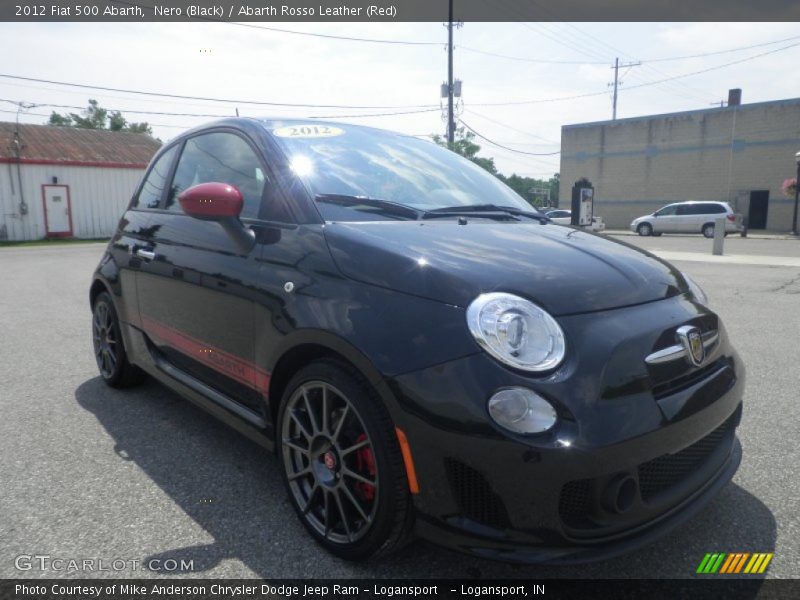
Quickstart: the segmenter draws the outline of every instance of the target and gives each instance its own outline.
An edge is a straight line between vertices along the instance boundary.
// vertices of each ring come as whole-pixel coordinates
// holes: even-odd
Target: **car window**
[[[234,186],[243,194],[244,204],[241,216],[247,218],[257,218],[266,180],[262,164],[252,147],[241,137],[232,133],[222,132],[214,132],[193,137],[187,140],[177,166],[165,208],[174,211],[182,211],[177,198],[182,191],[197,184],[211,182],[220,182]]]
[[[679,216],[684,215],[695,214],[693,209],[697,208],[693,205],[689,205],[683,204],[685,205],[678,205],[676,209],[675,214]]]
[[[712,204],[708,205],[709,208],[708,213],[717,214],[727,213],[726,207],[720,204]]]
[[[431,210],[448,207],[493,204],[528,211],[536,210],[496,177],[472,162],[432,142],[364,127],[336,126],[321,123],[292,125],[285,122],[264,122],[267,129],[284,152],[295,175],[304,181],[314,196],[338,195],[382,200],[421,210]],[[317,207],[325,220],[362,220],[371,209],[367,205],[347,209],[332,203],[318,203]]]
[[[662,216],[675,215],[676,213],[677,205],[671,205],[664,207],[655,213],[658,216]]]
[[[153,165],[146,177],[139,193],[132,203],[131,207],[148,208],[156,208],[159,206],[166,181],[176,152],[177,146],[173,146],[164,152]]]

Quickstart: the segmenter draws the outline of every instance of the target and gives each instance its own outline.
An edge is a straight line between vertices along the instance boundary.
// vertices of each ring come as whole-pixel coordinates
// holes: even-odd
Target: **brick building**
[[[689,200],[727,201],[748,219],[750,229],[790,231],[794,199],[785,197],[781,189],[784,180],[796,174],[795,153],[800,151],[800,98],[740,105],[741,90],[731,90],[728,107],[562,126],[560,206],[569,207],[572,183],[584,176],[595,185],[595,214],[602,216],[610,228],[627,228],[633,218],[653,212],[667,203]]]

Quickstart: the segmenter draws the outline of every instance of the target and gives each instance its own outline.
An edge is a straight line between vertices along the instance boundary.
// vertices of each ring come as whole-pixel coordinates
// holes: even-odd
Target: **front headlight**
[[[481,295],[470,304],[467,310],[467,324],[476,341],[490,354],[502,362],[515,368],[531,372],[539,372],[553,369],[561,363],[565,355],[565,337],[558,323],[544,310],[526,299],[507,293],[490,293]]]
[[[704,306],[708,304],[708,297],[702,289],[690,276],[683,272],[682,274],[689,288],[691,296],[698,302]]]

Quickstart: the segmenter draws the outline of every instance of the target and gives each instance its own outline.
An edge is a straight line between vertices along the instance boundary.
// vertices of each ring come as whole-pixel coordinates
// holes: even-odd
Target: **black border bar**
[[[379,22],[432,22],[447,21],[449,0],[3,0],[0,4],[0,20],[23,22],[149,22],[162,21],[313,22],[372,21]],[[650,22],[800,21],[800,3],[796,0],[453,0],[455,20],[469,22]]]
[[[790,600],[800,597],[800,579],[771,580],[742,576],[735,577],[710,576],[707,578],[638,580],[634,579],[572,580],[547,579],[529,580],[524,579],[492,580],[465,579],[379,580],[359,579],[315,580],[243,580],[174,578],[152,579],[0,579],[0,600],[265,600],[269,598],[286,598],[290,600],[456,600],[472,600],[494,598],[513,600],[534,598],[563,599],[612,598],[616,600],[705,599],[745,600],[762,599]]]

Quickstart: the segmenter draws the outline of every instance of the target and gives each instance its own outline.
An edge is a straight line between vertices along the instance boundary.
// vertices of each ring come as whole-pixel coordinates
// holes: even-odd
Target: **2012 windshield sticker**
[[[336,127],[321,125],[293,125],[291,126],[286,126],[273,130],[273,134],[278,137],[289,138],[315,138],[334,137],[344,135],[344,130],[340,128]]]

